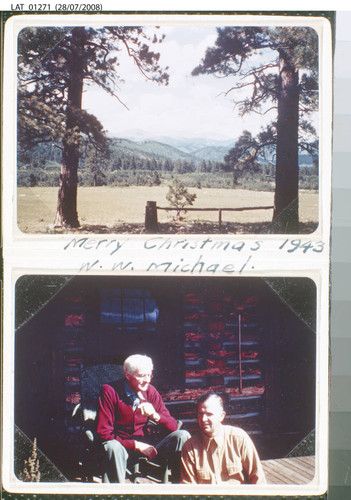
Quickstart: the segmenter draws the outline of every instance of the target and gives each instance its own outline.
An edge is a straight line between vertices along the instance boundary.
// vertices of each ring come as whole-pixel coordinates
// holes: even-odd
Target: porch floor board
[[[315,456],[309,456],[307,457],[295,457],[262,461],[262,465],[266,476],[267,483],[272,484],[307,484],[313,480],[315,473]]]

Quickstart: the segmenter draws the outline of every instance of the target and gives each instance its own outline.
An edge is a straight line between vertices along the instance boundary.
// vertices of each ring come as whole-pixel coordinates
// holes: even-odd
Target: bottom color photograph
[[[14,394],[14,472],[19,481],[93,483],[238,484],[307,485],[315,479],[318,436],[316,409],[316,319],[317,287],[310,278],[212,277],[77,276],[25,275],[17,280],[15,291],[16,314]]]

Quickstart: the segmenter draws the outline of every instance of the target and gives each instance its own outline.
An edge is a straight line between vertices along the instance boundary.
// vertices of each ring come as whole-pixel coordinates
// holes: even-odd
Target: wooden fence
[[[186,207],[182,208],[166,207],[161,207],[156,205],[158,204],[154,201],[148,201],[146,206],[145,213],[145,228],[147,232],[158,232],[158,221],[157,212],[158,210],[175,211],[179,212],[182,211],[197,211],[201,212],[210,211],[218,211],[219,220],[218,221],[220,229],[222,225],[222,213],[228,211],[237,211],[260,210],[264,210],[273,209],[273,206],[265,206],[247,207],[225,208],[220,208],[216,207],[212,208],[202,208]]]

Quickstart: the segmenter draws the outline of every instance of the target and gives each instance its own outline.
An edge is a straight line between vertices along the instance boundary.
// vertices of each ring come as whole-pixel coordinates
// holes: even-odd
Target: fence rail
[[[237,211],[260,210],[264,210],[273,209],[275,206],[266,206],[225,208],[219,207],[208,207],[204,208],[186,207],[182,208],[168,207],[164,207],[158,206],[156,202],[152,201],[148,201],[146,206],[145,215],[145,227],[146,231],[158,232],[158,225],[157,210],[174,211],[180,212],[181,211],[187,212],[190,211],[197,211],[201,212],[206,211],[218,211],[219,217],[219,227],[223,226],[222,225],[222,213],[228,211]]]

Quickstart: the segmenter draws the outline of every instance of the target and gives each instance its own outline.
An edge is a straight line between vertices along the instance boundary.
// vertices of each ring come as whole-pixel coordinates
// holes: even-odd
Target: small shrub
[[[40,480],[39,460],[37,454],[37,445],[36,438],[34,438],[31,454],[27,460],[24,460],[24,466],[23,470],[19,475],[19,479],[26,482],[39,482]]]
[[[169,186],[169,190],[166,196],[167,201],[169,202],[171,206],[177,209],[176,217],[179,219],[181,218],[180,216],[181,210],[185,207],[189,205],[193,205],[194,202],[197,196],[196,194],[191,194],[182,182],[181,182],[176,177]]]

